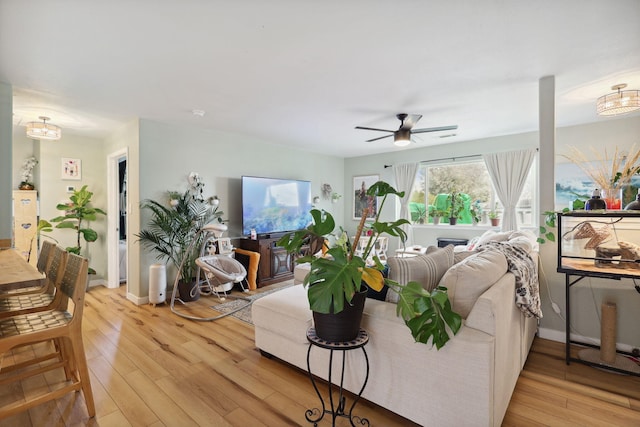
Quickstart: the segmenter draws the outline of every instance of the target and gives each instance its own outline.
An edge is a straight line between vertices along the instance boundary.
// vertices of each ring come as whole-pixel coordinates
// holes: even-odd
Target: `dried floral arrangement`
[[[570,153],[562,156],[575,164],[597,184],[600,189],[618,189],[629,184],[634,174],[640,173],[640,149],[636,149],[635,144],[630,147],[627,154],[620,153],[616,147],[612,157],[609,157],[607,150],[596,149],[590,146],[591,151],[594,155],[593,159],[588,159],[576,146],[569,146]]]

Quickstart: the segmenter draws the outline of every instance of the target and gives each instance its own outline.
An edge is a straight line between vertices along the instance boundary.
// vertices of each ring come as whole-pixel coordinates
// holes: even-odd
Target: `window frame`
[[[531,218],[530,222],[518,221],[519,229],[524,229],[537,230],[540,222],[537,214],[539,201],[539,194],[538,190],[539,182],[538,175],[539,167],[537,155],[535,160],[532,164],[523,191],[530,185],[530,205],[523,213],[523,217],[528,212]],[[466,164],[482,164],[488,174],[483,158],[480,156],[470,156],[461,160],[457,160],[454,158],[420,162],[419,169],[411,189],[411,196],[418,188],[420,170],[425,170],[422,174],[424,178],[425,200],[425,206],[429,206],[428,200],[429,190],[429,173],[428,169],[431,167],[454,166],[458,166]],[[411,221],[412,227],[471,227],[492,228],[488,220],[477,224],[463,224],[459,223],[454,226],[445,223],[435,224],[427,222],[421,223]],[[498,210],[502,219],[504,209],[499,199],[493,182],[489,176],[490,188],[490,197],[487,206],[495,206],[496,202],[499,204]],[[518,205],[522,204],[522,197],[526,193],[522,193]],[[516,208],[516,213],[523,211],[523,208]]]

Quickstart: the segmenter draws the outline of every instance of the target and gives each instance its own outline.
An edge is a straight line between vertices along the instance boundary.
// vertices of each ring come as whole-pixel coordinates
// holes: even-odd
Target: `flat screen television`
[[[309,181],[242,176],[242,227],[244,235],[249,235],[254,228],[259,236],[275,234],[304,229],[312,220],[309,212],[312,206],[311,185]]]

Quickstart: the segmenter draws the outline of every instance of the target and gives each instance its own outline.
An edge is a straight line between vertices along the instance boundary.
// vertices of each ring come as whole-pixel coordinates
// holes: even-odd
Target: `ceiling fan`
[[[413,127],[422,117],[422,115],[401,113],[396,115],[397,119],[401,121],[400,127],[396,130],[381,129],[368,127],[356,126],[355,129],[379,131],[384,132],[388,132],[391,134],[367,140],[366,142],[371,142],[383,139],[392,136],[394,137],[394,145],[399,146],[405,146],[411,143],[411,134],[452,130],[456,130],[458,127],[457,125],[417,129],[413,129]]]

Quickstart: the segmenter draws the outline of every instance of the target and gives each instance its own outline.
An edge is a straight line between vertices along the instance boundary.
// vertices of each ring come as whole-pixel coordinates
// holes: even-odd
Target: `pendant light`
[[[611,87],[615,92],[602,96],[597,99],[597,113],[602,116],[617,115],[629,113],[640,109],[640,90],[622,90],[627,87],[627,84],[618,84]]]
[[[26,128],[26,132],[27,136],[33,139],[44,140],[59,140],[61,137],[61,128],[55,125],[46,123],[46,121],[51,119],[49,117],[41,116],[39,118],[43,122],[31,122],[27,123]]]

